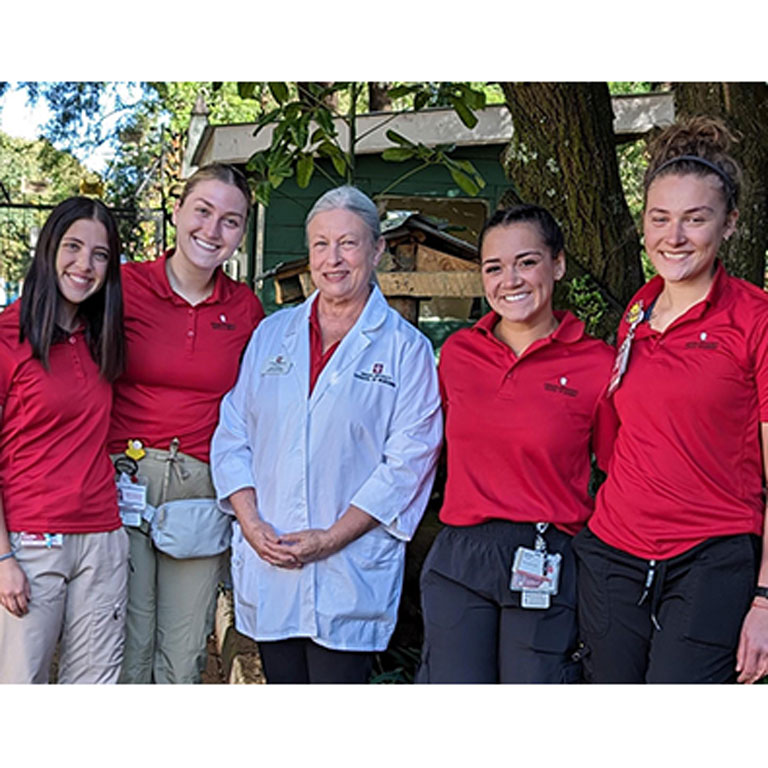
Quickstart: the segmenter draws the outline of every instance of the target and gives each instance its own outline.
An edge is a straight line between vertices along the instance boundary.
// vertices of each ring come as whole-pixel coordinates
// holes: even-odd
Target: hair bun
[[[742,179],[741,171],[738,164],[729,153],[732,147],[739,139],[720,118],[701,115],[679,121],[665,129],[652,141],[649,148],[650,158],[644,181],[646,195],[651,182],[656,176],[674,172],[704,175],[714,171],[723,180],[727,207],[729,211],[737,206]],[[687,158],[701,158],[701,163],[692,161]],[[679,157],[685,158],[677,163],[672,162]]]
[[[719,157],[728,152],[738,140],[721,119],[705,116],[698,116],[674,124],[662,132],[652,144],[650,148],[653,164],[658,165],[668,160],[681,155],[696,155],[716,162]]]

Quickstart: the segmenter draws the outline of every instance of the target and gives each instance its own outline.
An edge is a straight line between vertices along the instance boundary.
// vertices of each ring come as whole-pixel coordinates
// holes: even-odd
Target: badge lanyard
[[[615,391],[619,385],[623,376],[627,369],[631,346],[633,342],[636,329],[643,320],[645,316],[643,309],[643,300],[638,300],[628,311],[625,319],[629,326],[627,334],[618,351],[615,359],[610,382],[607,393],[610,397]]]
[[[536,535],[533,549],[518,546],[513,562],[510,584],[510,590],[521,592],[521,608],[546,609],[550,607],[550,597],[557,593],[560,568],[562,557],[559,553],[548,553],[544,535],[550,523],[540,522],[535,524]]]

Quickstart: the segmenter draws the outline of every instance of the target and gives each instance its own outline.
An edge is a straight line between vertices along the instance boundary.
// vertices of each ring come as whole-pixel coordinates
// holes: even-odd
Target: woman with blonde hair
[[[124,268],[125,318],[127,350],[126,371],[116,384],[109,445],[118,469],[126,469],[124,518],[131,542],[131,556],[126,647],[121,683],[198,683],[206,661],[206,641],[213,624],[216,592],[229,540],[229,520],[217,511],[208,467],[210,439],[216,424],[220,399],[235,383],[243,347],[264,313],[259,300],[247,285],[234,282],[222,272],[222,265],[242,242],[252,200],[246,178],[232,166],[216,164],[202,167],[188,179],[172,215],[176,229],[176,246],[157,261],[127,264]]]

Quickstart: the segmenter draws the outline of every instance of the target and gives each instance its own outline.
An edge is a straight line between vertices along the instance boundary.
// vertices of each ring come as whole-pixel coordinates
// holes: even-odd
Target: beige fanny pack
[[[230,546],[232,518],[218,510],[208,464],[178,451],[179,441],[174,437],[168,451],[145,447],[146,454],[138,461],[139,477],[147,483],[147,506],[143,516],[148,526],[148,532],[156,548],[173,558],[184,559],[214,556],[225,551]]]

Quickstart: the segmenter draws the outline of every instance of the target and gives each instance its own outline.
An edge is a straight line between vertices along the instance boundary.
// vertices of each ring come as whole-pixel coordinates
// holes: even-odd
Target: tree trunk
[[[388,91],[390,84],[389,82],[368,82],[369,108],[369,112],[382,111],[391,111],[392,107],[391,100],[389,96]]]
[[[501,200],[505,204],[522,201],[538,203],[550,209],[563,228],[569,265],[568,276],[573,277],[586,271],[595,280],[609,306],[609,315],[599,325],[599,335],[609,335],[615,330],[624,307],[643,280],[640,256],[640,241],[624,196],[618,171],[610,96],[606,83],[501,83],[514,127],[513,138],[505,154],[505,169],[513,187]]]
[[[768,86],[764,83],[675,83],[674,88],[676,117],[690,117],[703,114],[722,118],[733,132],[742,137],[731,153],[743,170],[743,184],[739,205],[740,215],[736,234],[721,247],[720,256],[729,273],[746,279],[762,288],[765,284],[766,250],[768,246]]]

